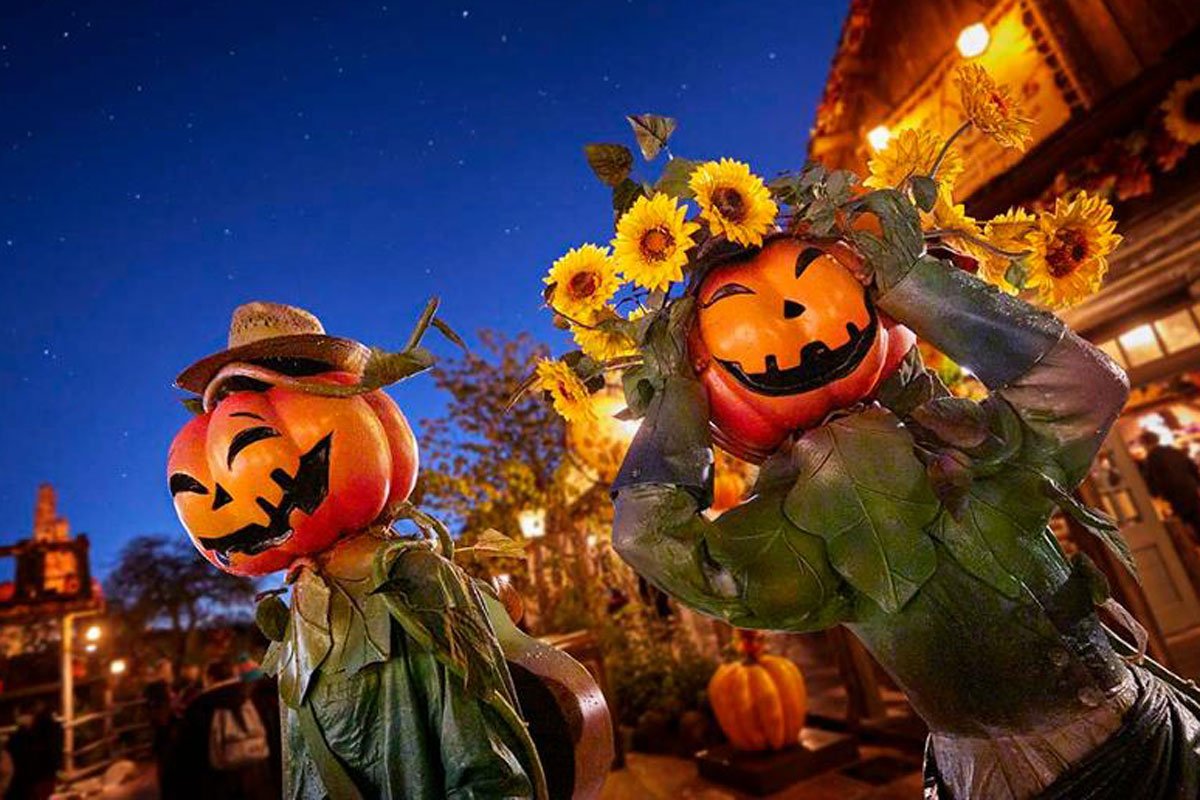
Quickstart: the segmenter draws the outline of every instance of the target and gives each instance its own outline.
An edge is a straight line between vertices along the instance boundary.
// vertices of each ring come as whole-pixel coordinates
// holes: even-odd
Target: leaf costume
[[[301,566],[293,573],[293,598],[281,639],[272,643],[263,667],[279,678],[285,730],[285,798],[529,798],[545,794],[537,754],[520,717],[512,683],[479,587],[461,570],[424,543],[370,531],[342,544],[329,556]]]
[[[1193,797],[1200,793],[1200,705],[1144,667],[1127,663],[1115,652],[1093,610],[1105,587],[1089,561],[1066,559],[1046,523],[1059,506],[1132,563],[1113,527],[1070,498],[1127,398],[1127,380],[1108,358],[1053,317],[925,253],[914,207],[895,192],[874,192],[865,201],[885,222],[883,235],[855,239],[874,272],[868,295],[878,308],[958,362],[968,365],[992,393],[980,403],[951,396],[914,351],[868,404],[835,412],[822,424],[805,431],[764,463],[752,498],[711,522],[700,514],[711,499],[712,448],[705,391],[686,368],[675,369],[652,399],[614,487],[614,546],[637,571],[691,607],[744,628],[811,632],[841,623],[850,629],[894,678],[931,730],[927,759],[928,797]]]

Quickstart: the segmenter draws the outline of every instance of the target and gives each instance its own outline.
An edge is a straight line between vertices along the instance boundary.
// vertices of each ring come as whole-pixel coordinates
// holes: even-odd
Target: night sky
[[[471,340],[478,327],[530,332],[564,350],[567,342],[539,308],[540,280],[551,262],[571,245],[611,238],[608,191],[593,180],[580,152],[585,141],[632,141],[623,114],[655,111],[680,118],[672,150],[689,158],[736,156],[764,176],[803,163],[806,139],[845,11],[844,2],[325,3],[5,2],[0,10],[0,421],[0,543],[29,535],[35,486],[45,480],[58,486],[62,512],[94,541],[94,567],[105,573],[125,539],[141,533],[181,533],[166,488],[163,465],[169,441],[188,417],[170,383],[182,366],[224,346],[230,310],[251,298],[282,301],[314,310],[330,332],[397,348],[428,296],[442,296],[444,317]],[[425,375],[392,392],[413,422],[439,413],[443,400]]]

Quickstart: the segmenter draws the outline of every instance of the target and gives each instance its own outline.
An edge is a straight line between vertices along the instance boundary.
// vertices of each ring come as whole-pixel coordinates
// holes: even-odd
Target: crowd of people
[[[153,745],[161,797],[183,800],[218,797],[234,800],[264,800],[281,797],[281,750],[278,696],[275,681],[250,664],[239,668],[227,660],[211,660],[202,673],[196,665],[185,666],[176,680],[169,660],[158,663],[155,675],[145,684],[144,695],[154,736]]]

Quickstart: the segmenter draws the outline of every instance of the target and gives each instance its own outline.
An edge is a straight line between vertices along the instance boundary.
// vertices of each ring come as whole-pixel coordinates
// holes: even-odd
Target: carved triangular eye
[[[783,315],[785,319],[793,319],[799,317],[805,312],[806,308],[803,304],[790,300],[785,300],[784,303]]]
[[[795,268],[795,277],[799,278],[815,259],[816,259],[825,253],[817,247],[807,247],[797,256]]]
[[[226,489],[218,483],[216,487],[212,505],[214,511],[231,502],[233,499]]]

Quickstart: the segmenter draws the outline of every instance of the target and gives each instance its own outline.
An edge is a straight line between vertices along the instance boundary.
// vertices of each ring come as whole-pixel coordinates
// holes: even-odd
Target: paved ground
[[[919,770],[911,755],[885,748],[866,746],[860,748],[863,760],[859,762],[859,769],[847,768],[859,777],[853,777],[844,770],[837,770],[800,782],[785,790],[769,796],[769,800],[920,800],[922,794]],[[751,796],[712,784],[699,777],[694,762],[679,758],[632,753],[627,756],[627,768],[611,774],[606,784],[601,800],[745,800]],[[902,759],[907,766],[893,769]]]

